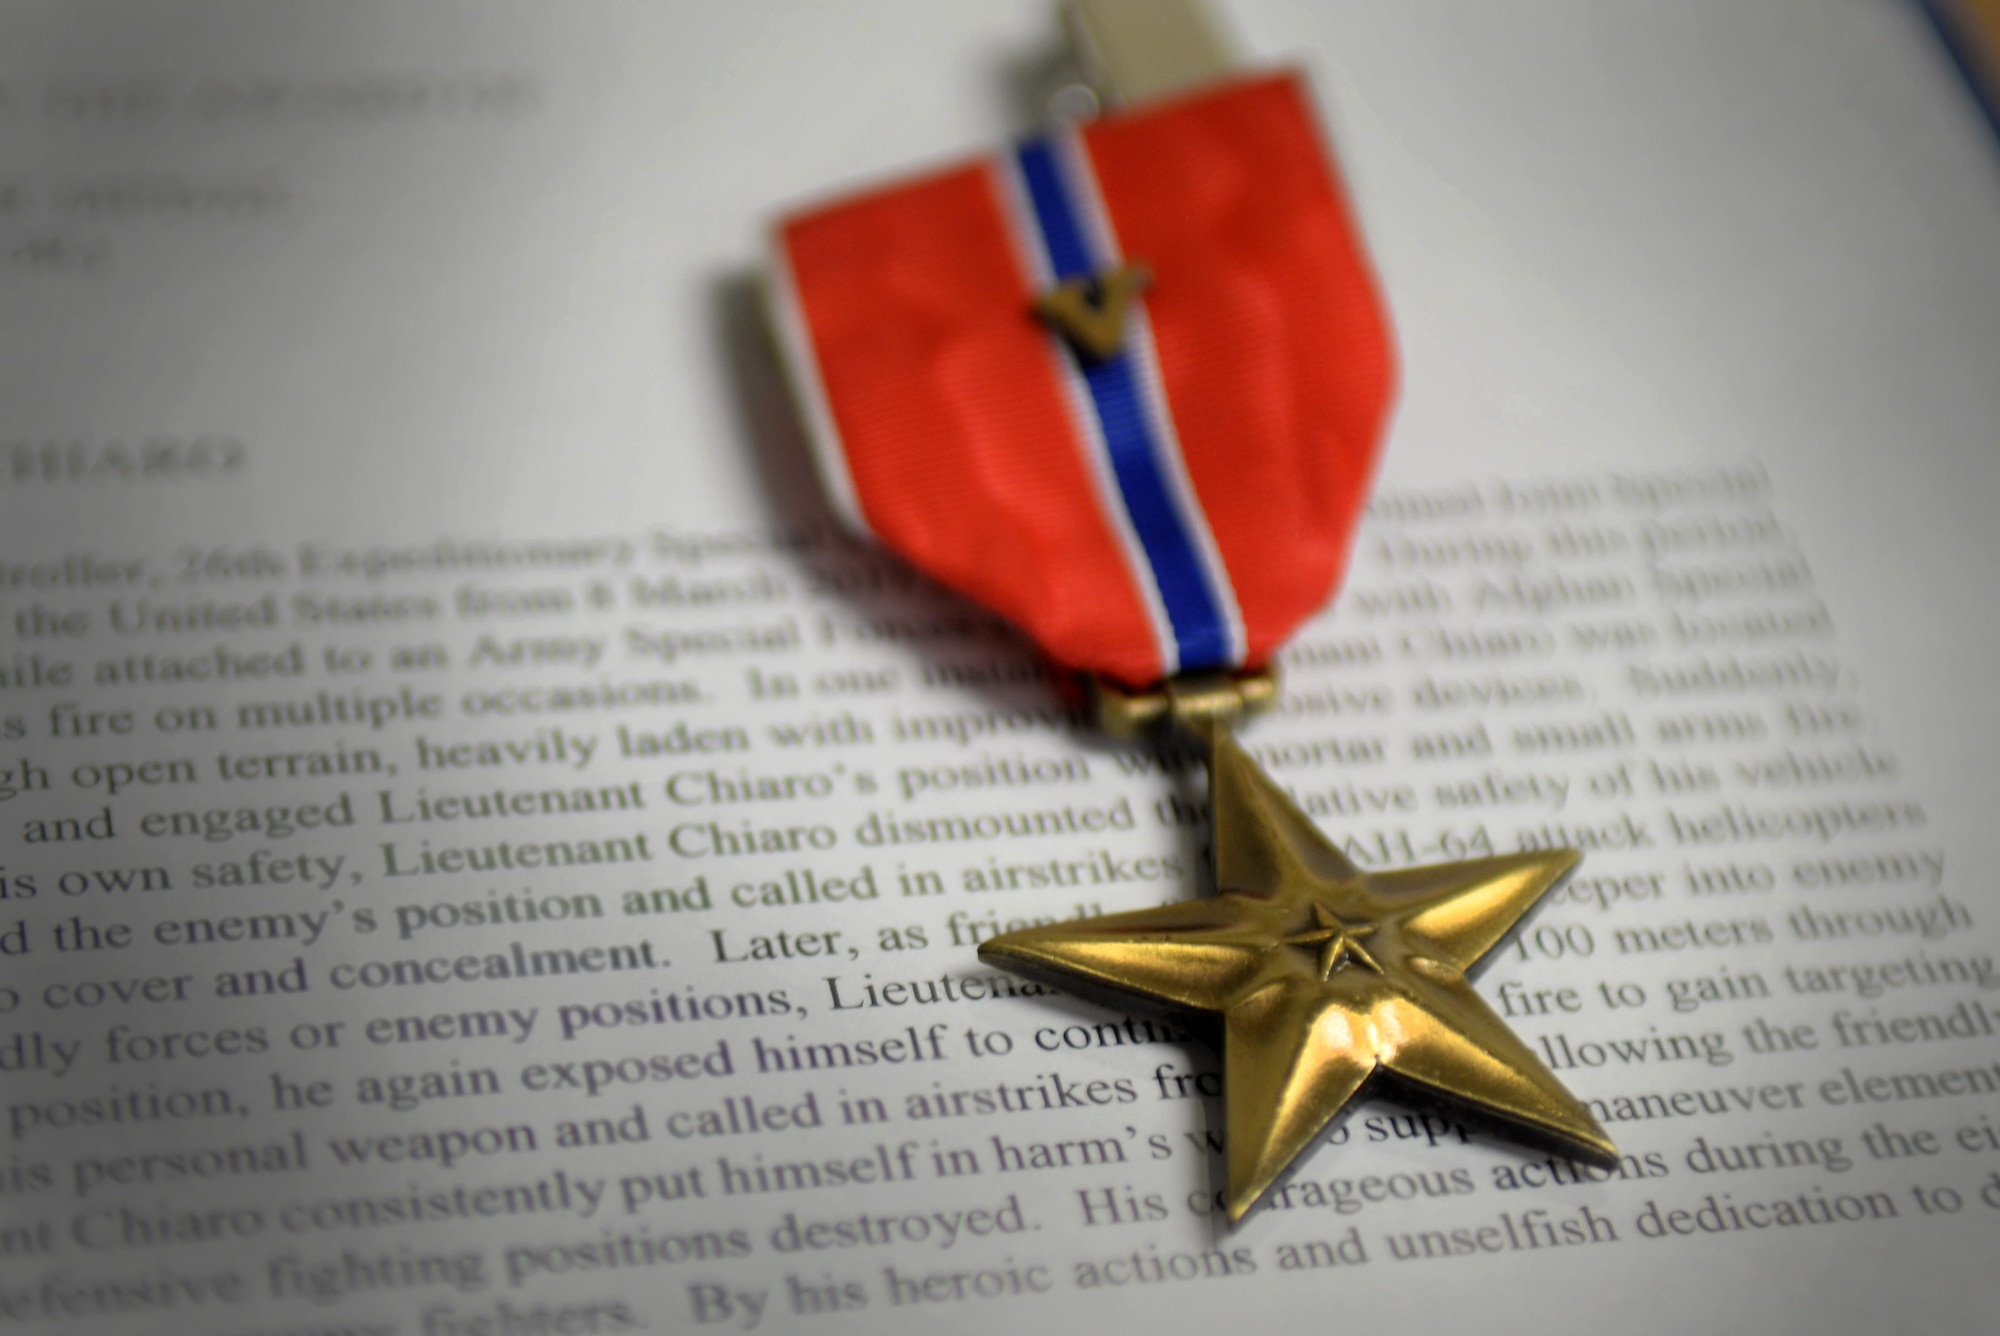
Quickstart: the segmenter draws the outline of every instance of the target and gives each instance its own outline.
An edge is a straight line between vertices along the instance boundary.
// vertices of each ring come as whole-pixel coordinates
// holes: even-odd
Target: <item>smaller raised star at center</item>
[[[1378,974],[1383,973],[1382,966],[1368,954],[1361,941],[1376,931],[1375,925],[1369,923],[1347,924],[1324,904],[1314,903],[1312,907],[1316,927],[1302,930],[1280,939],[1279,945],[1302,947],[1317,947],[1319,977],[1323,983],[1343,964],[1350,960]]]

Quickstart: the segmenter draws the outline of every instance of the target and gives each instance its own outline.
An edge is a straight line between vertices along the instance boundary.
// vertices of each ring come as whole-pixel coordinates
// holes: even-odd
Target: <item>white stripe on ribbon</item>
[[[1193,543],[1224,624],[1231,662],[1241,664],[1246,656],[1246,632],[1233,585],[1193,486],[1165,392],[1157,349],[1143,301],[1136,301],[1127,306],[1126,349],[1137,375],[1155,445],[1155,458],[1171,490],[1173,505]],[[1126,260],[1081,136],[1074,127],[1065,127],[1051,136],[1055,159],[1090,237],[1091,248],[1102,257],[1105,268],[1115,268]],[[1097,439],[1102,454],[1101,433]]]
[[[853,531],[865,537],[874,538],[861,509],[857,492],[831,410],[798,294],[789,254],[781,235],[772,236],[769,278],[765,291],[767,312],[778,340],[793,393],[806,422],[809,444],[834,511]]]
[[[1119,545],[1133,587],[1138,591],[1165,677],[1179,671],[1179,646],[1148,558],[1127,511],[1090,391],[1061,335],[1052,333],[1047,345],[1051,365],[1062,388],[1072,423],[1085,445],[1084,460],[1094,486],[1098,508]],[[1008,234],[1034,294],[1048,293],[1057,282],[1040,238],[1040,229],[1014,154],[1006,153],[991,165],[995,194],[1002,203]]]

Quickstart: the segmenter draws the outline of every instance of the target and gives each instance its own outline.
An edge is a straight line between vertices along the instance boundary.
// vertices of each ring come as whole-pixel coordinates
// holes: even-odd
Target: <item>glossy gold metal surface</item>
[[[1035,309],[1040,316],[1067,338],[1080,354],[1099,361],[1116,355],[1124,346],[1130,310],[1137,297],[1151,285],[1153,274],[1143,262],[1130,262],[1092,276],[1071,278],[1038,300]]]
[[[1218,893],[1210,898],[1011,933],[983,943],[980,958],[1054,983],[1121,993],[1220,1017],[1224,1070],[1228,1215],[1238,1221],[1365,1083],[1381,1071],[1423,1093],[1459,1102],[1580,1158],[1601,1162],[1616,1156],[1615,1146],[1586,1109],[1477,995],[1465,975],[1581,857],[1571,850],[1524,853],[1393,872],[1364,872],[1349,861],[1253,762],[1230,735],[1227,709],[1205,714],[1168,708],[1207,743]]]
[[[1270,709],[1277,699],[1277,680],[1274,669],[1266,668],[1176,678],[1150,689],[1133,691],[1094,677],[1086,681],[1094,722],[1114,737],[1130,740],[1146,735],[1173,717],[1187,727],[1214,722],[1230,725]]]

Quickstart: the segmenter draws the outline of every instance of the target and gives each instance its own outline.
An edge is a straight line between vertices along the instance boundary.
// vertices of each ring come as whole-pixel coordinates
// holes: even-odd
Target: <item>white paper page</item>
[[[27,1330],[423,1333],[957,1329],[1355,1320],[1488,1330],[1984,1330],[2000,1192],[1992,894],[2000,725],[1983,670],[1995,654],[2000,182],[1992,146],[1918,21],[1893,6],[1306,6],[1233,9],[1250,50],[1310,67],[1382,272],[1406,367],[1401,409],[1346,592],[1285,657],[1285,706],[1245,741],[1356,859],[1386,866],[1573,841],[1587,860],[1478,986],[1603,1120],[1627,1158],[1607,1179],[1432,1112],[1369,1096],[1241,1228],[1218,1223],[1216,1055],[1162,1025],[1023,987],[976,963],[972,943],[1008,926],[1201,894],[1200,775],[1073,727],[1024,641],[832,530],[758,318],[752,277],[773,211],[841,184],[970,151],[1028,127],[1058,29],[1040,4],[814,6],[38,4],[0,5],[0,1094],[0,1317]]]

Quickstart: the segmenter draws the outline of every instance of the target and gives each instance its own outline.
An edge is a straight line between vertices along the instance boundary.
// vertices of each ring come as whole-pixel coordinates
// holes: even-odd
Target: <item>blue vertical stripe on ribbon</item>
[[[1227,622],[1195,538],[1184,521],[1164,466],[1162,444],[1146,410],[1131,348],[1104,360],[1085,360],[1066,348],[1088,390],[1121,498],[1149,565],[1176,644],[1181,672],[1234,668]],[[1078,207],[1048,138],[1024,142],[1017,150],[1018,165],[1056,282],[1097,276],[1111,258],[1094,253]]]

